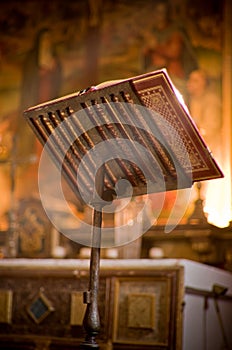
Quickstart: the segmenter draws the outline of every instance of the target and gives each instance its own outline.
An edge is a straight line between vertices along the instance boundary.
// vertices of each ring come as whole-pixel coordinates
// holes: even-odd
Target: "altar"
[[[205,343],[211,349],[221,349],[224,341],[228,342],[228,346],[232,346],[230,334],[232,322],[232,277],[231,273],[193,261],[181,259],[162,259],[158,260],[148,259],[102,259],[99,289],[99,310],[101,322],[101,331],[97,338],[100,348],[104,350],[115,349],[147,349],[204,350]],[[85,309],[83,302],[83,291],[87,288],[89,273],[89,259],[1,259],[0,264],[0,340],[1,348],[8,349],[63,349],[70,350],[78,349],[84,337],[82,326]],[[213,290],[214,286],[224,289],[222,295],[216,295]],[[219,314],[214,305],[215,297],[218,304]]]

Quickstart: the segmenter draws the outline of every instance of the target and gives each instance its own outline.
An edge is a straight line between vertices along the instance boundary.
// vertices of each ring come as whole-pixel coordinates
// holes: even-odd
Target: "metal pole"
[[[86,350],[87,349],[99,349],[99,345],[97,343],[95,339],[96,335],[100,332],[100,320],[98,306],[99,273],[100,267],[100,256],[101,236],[102,214],[103,202],[100,200],[96,200],[97,196],[94,196],[93,204],[94,210],[93,215],[92,238],[92,242],[90,264],[90,268],[89,287],[88,291],[83,293],[84,301],[87,305],[87,306],[83,322],[84,330],[85,328],[86,334],[85,341],[81,344],[80,349]],[[103,195],[104,187],[104,165],[99,170],[96,177],[96,191],[98,196],[102,199]]]

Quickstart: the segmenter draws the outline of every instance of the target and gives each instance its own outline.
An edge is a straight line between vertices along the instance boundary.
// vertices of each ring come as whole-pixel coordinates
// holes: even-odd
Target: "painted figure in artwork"
[[[143,50],[143,71],[149,71],[164,68],[166,68],[178,90],[184,95],[184,85],[188,75],[192,70],[196,69],[198,65],[195,53],[192,46],[185,29],[178,23],[175,23],[171,18],[169,2],[165,0],[158,0],[155,4],[153,11],[154,14],[153,25],[150,31],[146,33],[145,40],[146,44]]]
[[[60,61],[56,52],[51,33],[48,28],[43,28],[37,33],[33,47],[28,53],[25,58],[22,75],[20,110],[21,112],[27,108],[49,100],[58,97],[60,92],[62,77],[62,69]],[[18,138],[21,140],[18,146],[21,155],[26,155],[33,150],[35,139],[25,122],[21,117],[18,126]]]

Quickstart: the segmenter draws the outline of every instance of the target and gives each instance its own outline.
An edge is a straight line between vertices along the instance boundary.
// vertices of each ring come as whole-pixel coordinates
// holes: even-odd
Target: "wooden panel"
[[[170,273],[166,275],[161,275],[141,277],[120,278],[116,279],[115,286],[115,297],[113,329],[113,342],[138,345],[142,346],[149,345],[153,347],[160,346],[164,349],[178,349],[174,335],[176,331],[176,323],[177,311],[175,306],[180,302],[176,288],[178,282],[176,274]]]
[[[0,261],[0,291],[11,291],[12,299],[12,317],[7,319],[7,323],[1,323],[0,332],[0,345],[6,350],[10,349],[39,350],[42,346],[43,350],[70,350],[77,349],[84,338],[82,323],[85,306],[82,302],[82,293],[88,289],[88,260],[70,260],[59,261],[49,259],[46,266],[46,260],[25,259],[21,265],[21,260],[15,259],[11,266],[12,260]],[[97,338],[97,342],[102,350],[123,349],[159,349],[161,345],[163,349],[181,349],[181,332],[182,328],[181,307],[183,288],[183,268],[179,266],[161,267],[153,266],[152,261],[142,260],[136,265],[131,264],[130,260],[104,260],[102,264],[99,287],[99,308],[101,324],[101,330]],[[27,310],[35,310],[33,318]]]
[[[10,324],[12,319],[12,290],[0,290],[0,323],[5,323]]]

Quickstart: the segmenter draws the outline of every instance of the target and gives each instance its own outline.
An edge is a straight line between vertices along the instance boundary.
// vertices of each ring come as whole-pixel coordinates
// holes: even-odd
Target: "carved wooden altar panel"
[[[8,260],[0,260],[0,348],[5,349],[42,350],[77,350],[84,337],[82,322],[85,306],[82,301],[82,293],[86,290],[88,282],[88,260],[50,260],[46,261],[26,259],[15,259],[14,267],[7,266]],[[182,322],[181,304],[183,300],[183,268],[179,266],[170,266],[158,267],[150,261],[142,260],[127,267],[128,260],[122,260],[116,261],[102,260],[99,294],[99,307],[101,323],[101,332],[98,337],[99,346],[102,350],[123,349],[139,350],[144,349],[170,349],[181,350]],[[7,307],[1,300],[6,301]]]
[[[142,347],[147,345],[154,346],[161,346],[165,349],[178,349],[177,340],[172,330],[173,326],[173,322],[172,315],[176,315],[177,312],[173,298],[176,299],[176,295],[174,295],[173,290],[175,282],[175,273],[170,273],[169,276],[159,276],[139,278],[119,278],[116,280],[115,307],[114,318],[113,341],[120,344],[129,343]]]

